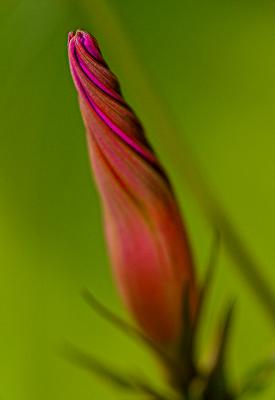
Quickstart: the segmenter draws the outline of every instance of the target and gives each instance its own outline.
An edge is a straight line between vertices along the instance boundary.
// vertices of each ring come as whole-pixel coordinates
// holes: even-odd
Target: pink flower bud
[[[166,345],[177,342],[182,332],[182,306],[184,289],[189,287],[190,307],[194,313],[196,303],[197,293],[190,249],[177,203],[168,179],[154,152],[146,139],[141,124],[133,111],[126,103],[121,93],[118,81],[108,67],[101,54],[96,40],[86,32],[69,33],[69,55],[70,67],[79,98],[80,108],[86,129],[92,166],[103,204],[106,235],[115,276],[121,293],[129,309],[144,332],[156,342]]]

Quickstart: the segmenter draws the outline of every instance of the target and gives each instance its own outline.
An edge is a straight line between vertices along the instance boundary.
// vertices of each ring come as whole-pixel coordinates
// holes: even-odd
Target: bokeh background
[[[182,143],[187,142],[207,181],[260,266],[262,272],[275,290],[274,245],[275,205],[275,81],[274,26],[275,4],[271,1],[236,0],[210,1],[171,0],[167,1],[131,0],[11,0],[1,3],[0,29],[1,33],[0,94],[0,263],[0,398],[7,400],[129,399],[134,397],[111,389],[103,382],[66,361],[60,354],[63,344],[68,341],[114,365],[148,377],[158,384],[157,369],[149,354],[134,341],[126,337],[92,312],[81,298],[82,287],[88,287],[108,306],[121,315],[125,314],[114,288],[104,241],[99,199],[91,177],[84,133],[76,96],[69,72],[66,51],[67,32],[81,27],[93,33],[98,39],[106,59],[120,79],[125,95],[144,123],[149,137],[166,167],[176,188],[189,230],[200,277],[205,270],[211,241],[211,226],[205,219],[188,187],[178,166],[185,156]],[[232,380],[239,382],[247,370],[270,355],[274,347],[274,327],[234,263],[223,250],[208,304],[201,340],[201,348],[212,341],[218,318],[229,299],[236,299],[237,306],[230,351],[229,370]],[[161,102],[179,129],[159,134],[162,117],[153,98]],[[275,396],[274,384],[260,398],[269,400]]]

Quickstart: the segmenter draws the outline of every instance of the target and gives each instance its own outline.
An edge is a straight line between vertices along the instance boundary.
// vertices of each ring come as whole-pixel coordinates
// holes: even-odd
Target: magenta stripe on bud
[[[129,107],[122,96],[118,81],[105,62],[95,39],[83,30],[69,33],[69,58],[71,71],[79,97],[80,108],[86,129],[92,166],[103,203],[106,235],[115,276],[122,295],[129,309],[146,334],[159,343],[168,345],[177,342],[182,332],[182,301],[184,288],[189,287],[191,309],[195,309],[197,294],[191,254],[184,227],[174,195],[167,177],[154,152],[145,137],[143,129],[133,110]]]

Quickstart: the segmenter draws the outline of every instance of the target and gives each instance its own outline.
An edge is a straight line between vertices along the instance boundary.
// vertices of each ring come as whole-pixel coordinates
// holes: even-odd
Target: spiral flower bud
[[[184,289],[189,287],[190,307],[194,309],[197,295],[191,253],[177,203],[168,179],[160,163],[145,136],[141,124],[133,111],[126,103],[121,93],[118,81],[105,62],[95,39],[83,30],[69,33],[69,59],[71,71],[78,94],[80,107],[87,134],[89,151],[97,185],[103,202],[106,236],[115,277],[122,295],[130,311],[144,332],[155,341],[164,345],[177,342],[182,332],[182,301]]]

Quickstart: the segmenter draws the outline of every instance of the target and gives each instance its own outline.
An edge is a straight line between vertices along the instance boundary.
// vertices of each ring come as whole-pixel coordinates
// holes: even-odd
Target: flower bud
[[[178,341],[183,329],[182,307],[184,291],[188,287],[191,311],[194,312],[197,295],[191,252],[177,203],[168,179],[154,152],[145,137],[143,128],[136,115],[123,98],[118,81],[105,62],[95,39],[83,30],[69,33],[69,59],[71,71],[78,94],[80,107],[87,134],[89,152],[96,181],[103,203],[106,236],[115,277],[122,296],[128,308],[145,334],[159,344],[168,345]]]

